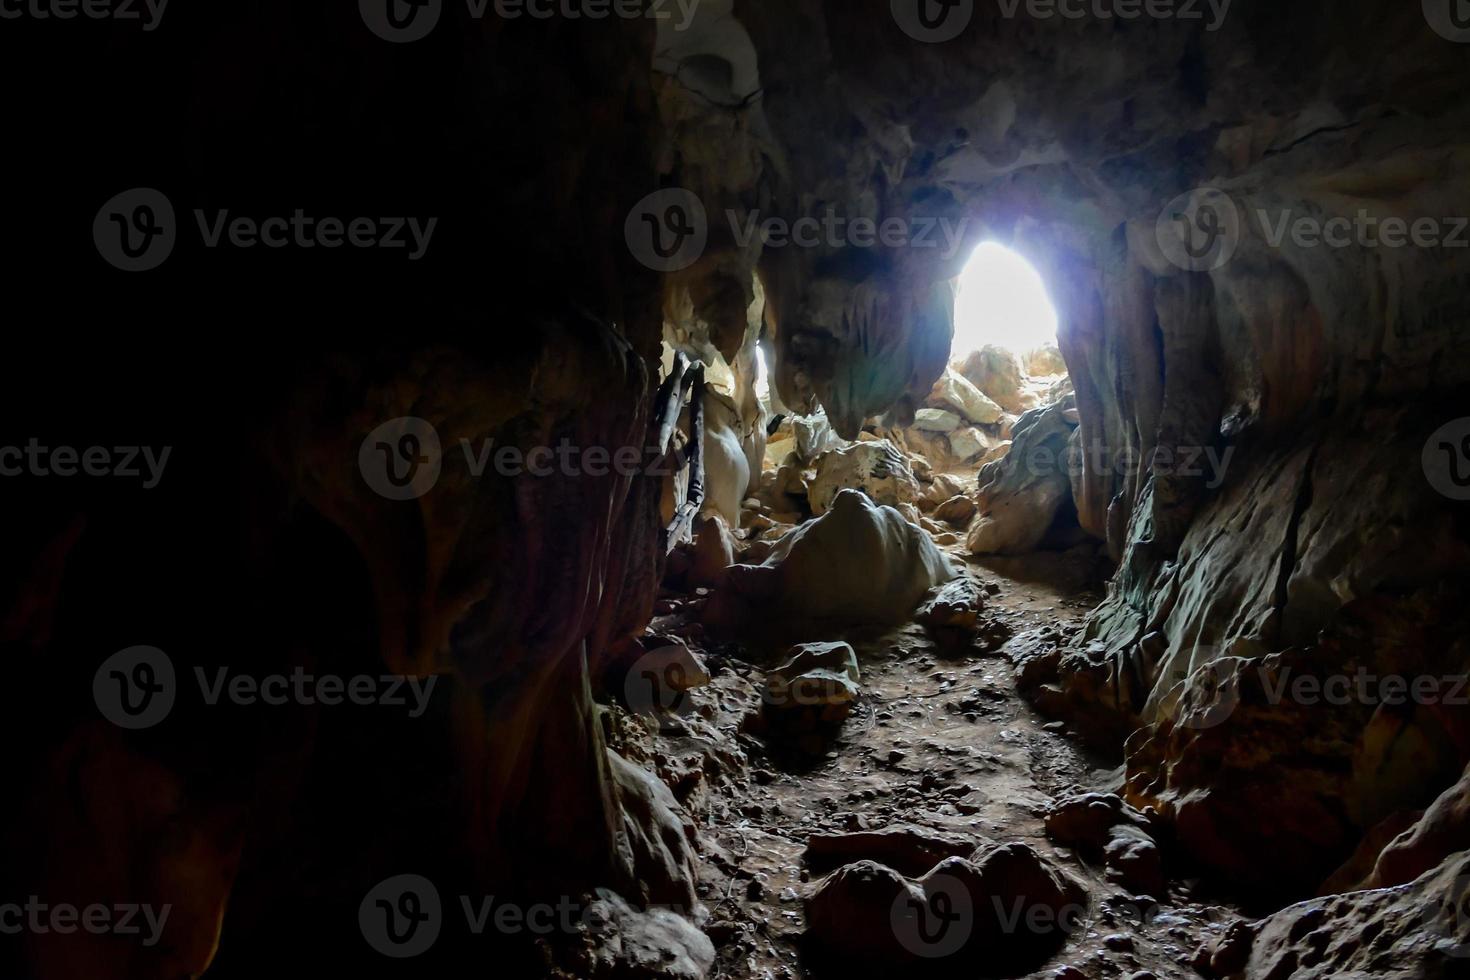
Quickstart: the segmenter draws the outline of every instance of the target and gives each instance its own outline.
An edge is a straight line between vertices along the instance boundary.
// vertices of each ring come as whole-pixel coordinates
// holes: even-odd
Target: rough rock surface
[[[999,423],[1005,411],[988,397],[967,378],[952,368],[947,369],[930,393],[929,404],[939,407],[946,407],[955,412],[970,423],[989,425]]]
[[[586,914],[588,943],[585,958],[587,980],[705,980],[715,960],[715,949],[709,938],[684,917],[664,908],[636,909],[620,896],[604,890],[588,907]]]
[[[988,971],[1037,964],[1066,940],[1069,931],[1077,929],[1086,903],[1081,888],[1049,866],[1034,850],[1020,843],[979,848],[971,858],[948,857],[915,881],[873,861],[863,861],[843,867],[818,884],[806,901],[809,935],[837,960],[911,968],[941,955],[948,970],[983,964]]]
[[[1069,452],[1075,429],[1059,406],[1027,412],[1014,426],[1012,447],[1005,456],[981,469],[977,507],[980,514],[969,530],[968,548],[974,554],[1021,554],[1032,550],[1045,537],[1060,509],[1072,499],[1072,485],[1069,474],[1072,462]]]
[[[908,459],[890,442],[883,440],[874,442],[860,442],[844,449],[832,450],[822,456],[817,464],[815,479],[811,481],[807,495],[814,515],[821,516],[829,510],[838,494],[845,490],[861,491],[880,505],[894,506],[913,503],[918,499],[921,490],[910,469]]]
[[[707,609],[706,622],[718,628],[797,627],[804,622],[895,623],[907,618],[929,590],[958,576],[952,561],[936,547],[928,535],[892,508],[876,505],[862,491],[843,490],[824,515],[784,535],[761,565],[733,565],[727,586],[714,594]]]
[[[1470,953],[1470,852],[1463,852],[1414,881],[1397,887],[1347,893],[1294,905],[1237,934],[1211,952],[1205,972],[1210,976],[1237,976],[1251,980],[1290,977],[1306,980],[1333,980],[1344,977],[1372,977],[1393,980],[1437,980],[1463,976]]]
[[[1034,400],[1027,390],[1024,381],[1025,370],[1019,357],[1013,352],[1001,347],[988,346],[968,354],[958,365],[958,373],[976,389],[1006,412],[1019,415],[1035,407]]]

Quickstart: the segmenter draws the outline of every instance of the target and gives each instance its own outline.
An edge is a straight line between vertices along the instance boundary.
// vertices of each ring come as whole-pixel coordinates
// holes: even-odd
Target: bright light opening
[[[1058,319],[1039,273],[1021,256],[997,243],[987,242],[978,246],[959,278],[955,315],[955,334],[952,353],[956,358],[988,345],[996,345],[1020,354],[1056,343]]]
[[[770,385],[769,374],[763,350],[760,346],[756,346],[756,365],[757,373],[755,385],[755,390],[758,397],[762,402],[769,402],[770,396]]]

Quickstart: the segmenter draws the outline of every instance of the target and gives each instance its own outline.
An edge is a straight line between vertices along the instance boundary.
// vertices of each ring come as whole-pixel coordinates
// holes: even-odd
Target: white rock
[[[795,529],[781,538],[761,565],[733,565],[728,586],[715,592],[705,610],[705,623],[720,628],[737,628],[766,623],[798,624],[845,623],[896,623],[905,621],[931,588],[955,579],[961,573],[924,530],[904,519],[896,509],[878,506],[859,491],[843,491],[826,514]]]
[[[908,459],[888,440],[858,444],[829,452],[818,461],[815,479],[810,482],[807,495],[813,514],[818,517],[826,513],[839,493],[846,489],[860,490],[879,504],[891,506],[917,501],[921,488],[909,468]]]
[[[982,424],[993,424],[999,421],[1003,413],[1003,409],[966,378],[952,369],[948,369],[932,389],[929,399],[929,403],[950,407],[971,423]]]
[[[965,427],[950,433],[949,438],[952,453],[959,461],[970,461],[993,448],[997,443],[983,432],[973,427]]]
[[[955,413],[940,409],[927,408],[920,410],[916,413],[913,427],[925,432],[951,433],[963,424],[963,420]]]

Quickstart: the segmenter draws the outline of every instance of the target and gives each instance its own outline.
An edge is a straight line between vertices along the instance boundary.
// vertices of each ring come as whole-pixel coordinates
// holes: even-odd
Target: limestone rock
[[[640,672],[651,672],[673,691],[687,691],[706,686],[710,683],[711,678],[701,658],[689,648],[686,642],[676,637],[651,636],[642,641],[647,650],[638,658],[634,669]]]
[[[1054,344],[1032,349],[1021,357],[1026,375],[1041,378],[1067,374],[1067,368],[1060,349]]]
[[[923,499],[936,505],[941,504],[955,497],[965,493],[966,488],[960,479],[950,474],[941,474],[935,476],[931,484],[924,490]]]
[[[687,574],[687,580],[692,587],[716,587],[724,582],[728,569],[736,560],[737,543],[724,517],[719,514],[712,514],[700,520],[694,536],[690,567]]]
[[[787,661],[767,673],[764,703],[768,710],[785,711],[816,708],[822,711],[822,721],[840,721],[860,694],[860,671],[855,652],[851,646],[843,642],[801,644],[789,651]]]
[[[798,457],[803,463],[810,464],[828,452],[844,447],[847,443],[833,431],[825,413],[819,412],[809,416],[796,416],[791,418],[790,422]]]
[[[948,583],[931,590],[915,614],[915,620],[942,636],[954,639],[957,645],[972,638],[979,629],[980,616],[985,607],[985,596],[973,578],[964,575]],[[956,632],[958,636],[948,637],[950,631]]]
[[[930,589],[957,577],[958,571],[924,531],[903,518],[895,508],[877,506],[861,491],[843,490],[826,513],[783,536],[760,565],[733,565],[727,587],[716,591],[705,608],[705,622],[715,628],[734,629],[758,627],[808,629],[825,620],[852,623],[895,623],[905,621]]]
[[[608,749],[607,754],[610,771],[622,811],[621,826],[617,836],[615,858],[630,882],[635,882],[640,892],[634,898],[642,905],[656,904],[691,909],[696,898],[693,843],[695,834],[693,825],[683,808],[666,785],[649,771]]]
[[[589,944],[587,955],[590,960],[589,980],[705,980],[714,963],[715,949],[708,937],[683,916],[664,908],[636,909],[620,896],[607,890],[600,890],[595,901],[590,903],[585,914]]]
[[[952,368],[948,368],[929,394],[929,405],[950,409],[972,424],[983,424],[988,425],[998,423],[1004,414],[1004,410],[967,379]]]
[[[1416,823],[1392,841],[1383,851],[1362,887],[1369,888],[1389,887],[1404,884],[1435,867],[1450,854],[1470,847],[1470,766],[1458,782],[1441,794]]]
[[[909,876],[919,877],[947,858],[968,856],[976,850],[976,841],[971,837],[916,826],[896,825],[879,830],[836,834],[813,834],[808,839],[805,859],[811,870],[825,872],[837,866],[865,860],[875,862]]]
[[[958,365],[958,373],[989,399],[1007,412],[1019,415],[1035,407],[1035,398],[1027,390],[1024,383],[1024,373],[1021,361],[1013,352],[997,346],[986,346],[967,355]]]
[[[845,490],[860,490],[877,504],[892,506],[915,502],[920,494],[920,487],[909,468],[908,460],[890,441],[855,444],[845,449],[833,450],[823,455],[817,464],[816,475],[810,484],[807,495],[814,515],[820,516],[826,513],[839,493]]]
[[[1148,824],[1143,815],[1114,794],[1089,793],[1056,801],[1048,808],[1044,822],[1048,835],[1059,844],[1075,848],[1092,857],[1100,856],[1107,845],[1113,828],[1124,825],[1147,829]]]
[[[973,427],[963,427],[949,433],[949,442],[953,457],[960,462],[969,462],[984,454],[996,445],[995,441],[981,430]]]
[[[1160,849],[1152,836],[1135,826],[1123,824],[1112,828],[1104,852],[1104,861],[1107,867],[1109,879],[1115,881],[1135,894],[1157,897],[1167,895],[1167,886]]]
[[[1304,902],[1285,909],[1226,938],[1233,946],[1212,951],[1210,975],[1223,976],[1227,972],[1252,980],[1289,976],[1303,980],[1334,980],[1345,977],[1372,977],[1387,980],[1444,980],[1465,975],[1465,963],[1470,950],[1470,852],[1462,851],[1413,881],[1396,887],[1361,891]]]
[[[937,507],[933,513],[933,519],[958,526],[967,525],[974,516],[977,510],[974,500],[967,495],[962,494],[951,498]]]
[[[1078,886],[1053,869],[1032,849],[1019,843],[979,848],[971,858],[948,857],[916,881],[872,860],[844,866],[818,884],[806,903],[808,934],[833,960],[883,968],[916,968],[941,956],[951,968],[1027,971],[1036,968],[1080,926],[1086,897]]]
[[[926,408],[918,411],[915,416],[914,428],[927,432],[936,433],[952,433],[964,423],[961,417],[952,412],[940,409]]]
[[[971,529],[968,544],[974,554],[1020,554],[1032,550],[1048,532],[1060,508],[1072,496],[1068,451],[1074,430],[1056,407],[1029,412],[1016,423],[1013,448],[1001,459],[986,466],[980,473],[979,517]]]

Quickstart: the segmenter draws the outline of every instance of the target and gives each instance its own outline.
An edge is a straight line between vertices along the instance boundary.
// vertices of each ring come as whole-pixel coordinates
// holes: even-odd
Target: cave
[[[0,0],[9,187],[4,255],[8,364],[0,423],[0,633],[9,789],[0,823],[0,977],[18,980],[353,977],[793,980],[872,975],[1123,980],[1470,977],[1470,154],[1470,23],[1461,0],[996,0],[383,0],[190,4]]]

